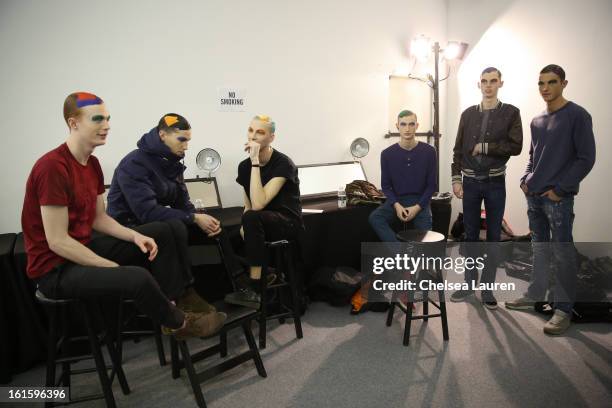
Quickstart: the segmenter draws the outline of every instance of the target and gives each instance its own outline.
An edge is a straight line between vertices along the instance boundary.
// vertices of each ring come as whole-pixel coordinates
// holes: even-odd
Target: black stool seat
[[[101,340],[94,328],[94,320],[101,320],[101,313],[98,305],[93,302],[88,302],[78,299],[58,299],[48,298],[38,289],[35,294],[36,299],[47,311],[49,318],[48,342],[46,376],[46,387],[52,387],[61,386],[69,388],[69,398],[70,392],[71,375],[97,372],[102,389],[102,394],[86,396],[59,403],[46,402],[45,407],[68,404],[104,398],[107,407],[115,407],[116,405],[111,387],[112,381],[109,377],[107,370],[111,368],[116,375],[124,394],[129,394],[130,390],[122,368],[119,356],[107,332],[103,332]],[[68,310],[69,306],[76,306],[82,313],[87,331],[87,336],[69,336],[68,331]],[[70,343],[83,340],[89,340],[91,350],[91,354],[70,355],[69,350]],[[95,368],[81,369],[77,370],[71,369],[71,364],[92,357],[95,363]],[[107,368],[101,349],[101,342],[106,344],[113,364]],[[56,364],[62,364],[62,370],[59,380],[56,379]],[[60,310],[62,319],[58,322]]]
[[[397,239],[402,242],[427,243],[442,242],[446,240],[443,234],[434,231],[424,230],[407,230],[405,231],[401,231],[396,234]]]
[[[413,291],[408,292],[408,303],[405,305],[397,301],[397,291],[393,291],[392,298],[387,316],[386,326],[391,326],[396,305],[406,315],[406,319],[404,331],[403,342],[405,346],[409,345],[409,340],[412,321],[422,319],[425,323],[430,318],[441,317],[443,336],[444,341],[449,341],[445,296],[443,290],[438,290],[438,304],[429,298],[428,291],[422,291],[423,315],[413,315],[413,311],[412,307],[415,301],[414,295]],[[414,244],[418,249],[418,255],[422,253],[427,256],[445,256],[445,243],[446,239],[443,234],[434,231],[412,230],[406,230],[396,234],[398,241]],[[441,269],[431,271],[419,271],[416,278],[431,280],[437,282],[442,282],[443,278]],[[429,313],[429,303],[439,310],[439,313]]]
[[[249,360],[253,360],[259,375],[265,378],[267,374],[251,329],[251,322],[259,317],[259,312],[251,308],[236,305],[232,305],[222,302],[218,302],[214,304],[217,311],[227,313],[227,318],[221,330],[208,338],[219,336],[219,343],[192,354],[185,340],[176,340],[174,336],[170,338],[172,375],[174,379],[180,377],[180,370],[185,367],[198,407],[207,408],[201,387],[202,383]],[[195,371],[194,363],[218,354],[223,358],[227,357],[227,333],[231,330],[241,326],[249,348],[247,351],[222,361],[218,364],[199,372]],[[178,357],[180,349],[181,358]]]
[[[257,311],[251,308],[231,304],[220,301],[214,304],[218,312],[224,312],[227,316],[226,320],[224,324],[224,329],[232,326],[236,323],[240,323],[241,320],[246,318],[251,319],[257,317]]]
[[[79,300],[71,298],[61,299],[47,298],[41,291],[37,289],[35,294],[37,302],[38,301],[44,305],[44,304],[51,305],[66,304],[76,302]]]

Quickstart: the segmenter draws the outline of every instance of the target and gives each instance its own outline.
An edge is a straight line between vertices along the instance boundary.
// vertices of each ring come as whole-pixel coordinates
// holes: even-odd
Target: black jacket
[[[492,176],[504,174],[506,164],[510,156],[519,155],[522,149],[522,142],[523,138],[521,117],[519,109],[512,105],[499,102],[498,106],[490,111],[482,148],[483,154],[480,155],[481,161],[477,160],[471,153],[476,144],[480,142],[481,128],[483,113],[479,104],[468,108],[462,113],[458,129],[451,168],[453,182],[461,182],[462,173],[472,176]]]

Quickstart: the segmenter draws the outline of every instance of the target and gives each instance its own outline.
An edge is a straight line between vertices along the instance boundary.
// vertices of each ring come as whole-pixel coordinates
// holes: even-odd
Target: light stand
[[[437,176],[436,181],[439,190],[440,188],[440,141],[441,133],[440,135],[439,113],[440,109],[439,86],[440,82],[448,78],[448,75],[440,81],[439,74],[439,62],[441,52],[447,61],[455,60],[461,60],[465,54],[468,44],[453,41],[448,43],[446,49],[441,48],[439,42],[436,41],[431,48],[422,46],[423,41],[430,41],[421,35],[413,40],[413,44],[420,41],[421,45],[418,50],[414,50],[414,45],[410,48],[411,56],[417,59],[425,59],[429,50],[433,51],[434,57],[434,74],[433,78],[428,74],[429,81],[408,75],[409,79],[417,79],[427,83],[432,88],[434,100],[433,101],[433,132],[417,133],[416,136],[427,136],[427,138],[433,137],[437,163]],[[388,133],[385,137],[399,136],[399,133]]]
[[[433,47],[434,55],[434,80],[432,85],[434,96],[434,100],[433,105],[434,109],[433,128],[434,145],[436,152],[437,167],[438,167],[436,183],[438,190],[440,189],[440,144],[439,140],[441,136],[439,126],[439,59],[440,47],[438,42],[435,42]]]

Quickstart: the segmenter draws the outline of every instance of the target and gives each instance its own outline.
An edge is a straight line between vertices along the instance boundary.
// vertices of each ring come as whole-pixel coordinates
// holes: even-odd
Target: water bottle
[[[340,186],[338,189],[338,208],[345,208],[347,204],[347,197],[345,189],[345,186]]]

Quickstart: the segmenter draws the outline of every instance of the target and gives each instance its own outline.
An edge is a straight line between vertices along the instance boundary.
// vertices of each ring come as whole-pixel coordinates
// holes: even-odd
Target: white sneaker
[[[513,310],[533,310],[536,302],[532,299],[525,295],[522,297],[513,301],[509,301],[505,302],[505,308]]]
[[[558,335],[562,334],[570,327],[571,321],[571,314],[564,312],[560,310],[556,309],[551,319],[545,324],[543,329],[546,334],[553,335]]]

